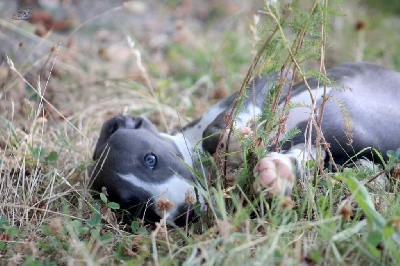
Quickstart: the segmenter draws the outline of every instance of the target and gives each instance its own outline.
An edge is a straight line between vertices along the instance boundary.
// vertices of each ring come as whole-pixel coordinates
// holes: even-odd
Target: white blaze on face
[[[150,194],[152,198],[156,204],[161,199],[167,199],[172,205],[171,209],[165,213],[168,217],[176,218],[174,217],[178,214],[176,209],[182,204],[184,204],[187,197],[191,197],[195,202],[197,201],[196,196],[195,189],[193,185],[187,182],[182,178],[176,175],[171,176],[173,177],[168,177],[168,180],[163,183],[156,184],[152,184],[144,181],[132,174],[118,174],[118,176],[135,186],[141,188]],[[154,206],[155,211],[160,217],[164,216],[163,212],[159,210]],[[199,194],[200,203],[204,204],[201,196]]]

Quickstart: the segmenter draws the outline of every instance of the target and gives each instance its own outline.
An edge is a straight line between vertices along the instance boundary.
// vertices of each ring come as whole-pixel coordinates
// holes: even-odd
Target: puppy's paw
[[[254,168],[253,172],[255,179],[254,184],[254,189],[259,192],[265,192],[266,196],[269,197],[276,195],[290,195],[292,191],[294,183],[295,177],[294,172],[295,170],[292,164],[291,158],[287,155],[274,152],[269,154],[258,163]]]

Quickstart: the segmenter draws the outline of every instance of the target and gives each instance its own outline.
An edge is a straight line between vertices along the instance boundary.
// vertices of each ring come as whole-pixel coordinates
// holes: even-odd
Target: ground
[[[95,201],[88,192],[89,177],[87,170],[102,121],[118,113],[147,116],[162,130],[168,132],[193,120],[214,102],[239,89],[261,43],[271,35],[276,23],[267,13],[265,1],[216,0],[82,1],[19,0],[21,1],[0,1],[0,262],[13,264],[122,263],[196,264],[263,263],[290,264],[377,263],[396,264],[400,258],[392,252],[400,246],[398,238],[400,206],[396,185],[389,192],[376,188],[367,190],[361,180],[368,180],[382,170],[375,169],[344,169],[319,183],[317,188],[298,193],[291,199],[278,199],[260,211],[250,209],[260,203],[242,204],[245,200],[237,189],[223,190],[217,187],[209,191],[216,205],[213,212],[190,228],[177,229],[143,224],[139,221],[126,225],[114,216],[119,207],[105,198]],[[327,67],[350,61],[369,60],[400,71],[400,26],[396,1],[389,1],[386,8],[371,1],[370,5],[356,1],[332,1],[326,11],[326,42],[324,54]],[[305,38],[301,64],[306,70],[318,69],[321,56],[316,43],[321,32],[309,32]],[[314,1],[300,0],[292,9],[294,19],[283,27],[289,41],[295,40],[296,27],[301,28]],[[274,60],[282,60],[283,55],[263,56],[258,71],[278,70]],[[283,0],[271,5],[280,16],[285,17]],[[394,151],[391,161],[384,165],[384,170],[390,170],[400,155]],[[276,52],[272,46],[280,47],[283,40],[279,40],[268,48]]]

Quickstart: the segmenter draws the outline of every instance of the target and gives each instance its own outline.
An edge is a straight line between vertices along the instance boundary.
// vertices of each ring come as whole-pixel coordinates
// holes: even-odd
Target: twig
[[[261,58],[274,36],[278,31],[280,27],[276,26],[272,33],[262,45],[253,59],[252,63],[249,68],[247,72],[244,80],[238,92],[238,94],[233,104],[230,112],[226,116],[227,125],[226,128],[230,127],[229,128],[225,149],[225,159],[222,163],[223,171],[223,176],[226,176],[227,170],[227,159],[229,147],[229,143],[231,135],[233,131],[233,115],[237,108],[238,104],[244,93],[251,79],[253,73]],[[218,143],[216,152],[214,156],[219,164],[221,164],[220,151],[221,144],[224,137],[225,131],[223,131],[221,135]],[[287,12],[282,20],[282,25],[285,22],[290,13],[291,12]]]
[[[386,171],[387,170],[383,170],[379,172],[378,173],[367,180],[366,183],[370,183],[380,176],[381,175],[385,173]]]
[[[130,47],[132,51],[136,58],[136,64],[143,77],[145,80],[145,84],[150,91],[150,93],[154,98],[156,100],[158,112],[160,113],[161,120],[165,128],[168,132],[170,131],[170,127],[168,126],[166,118],[161,108],[161,105],[156,94],[153,86],[151,82],[150,77],[147,71],[142,62],[141,58],[141,54],[140,50],[135,47],[136,45],[132,38],[129,36],[127,36],[127,40]]]

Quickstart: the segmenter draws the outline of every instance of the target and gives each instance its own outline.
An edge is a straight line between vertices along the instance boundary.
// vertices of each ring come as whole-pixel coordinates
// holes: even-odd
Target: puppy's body
[[[106,187],[111,199],[120,203],[123,208],[131,208],[135,212],[139,210],[150,220],[155,220],[166,214],[170,223],[180,225],[184,224],[191,213],[191,204],[197,199],[204,206],[201,195],[196,194],[197,181],[191,168],[198,166],[199,152],[206,151],[213,154],[216,150],[220,134],[226,127],[226,113],[231,111],[236,95],[234,94],[213,106],[198,119],[172,135],[158,132],[153,124],[145,118],[118,116],[105,122],[93,156],[98,162],[92,171],[93,188],[99,190]],[[325,105],[322,130],[329,145],[334,160],[343,162],[366,147],[373,147],[385,154],[387,150],[400,148],[400,124],[398,104],[400,100],[400,73],[389,70],[370,63],[354,63],[343,65],[328,71],[328,76],[333,83],[326,87],[326,94],[329,98]],[[292,87],[291,94],[291,102],[294,107],[290,109],[286,123],[287,132],[296,127],[302,131],[294,137],[291,142],[283,145],[285,153],[269,153],[254,169],[256,185],[264,189],[268,189],[274,193],[291,192],[295,175],[302,159],[311,156],[302,154],[305,138],[304,133],[307,129],[312,108],[310,95],[303,82]],[[246,127],[250,120],[256,121],[263,112],[271,89],[274,85],[278,76],[274,75],[253,79],[241,106],[241,111],[235,118],[235,128]],[[309,78],[308,83],[316,100],[316,107],[320,106],[325,89],[315,80]],[[166,211],[160,210],[156,203],[161,199],[171,202],[170,208]],[[288,90],[286,85],[283,95]],[[284,98],[279,103],[282,107]]]

